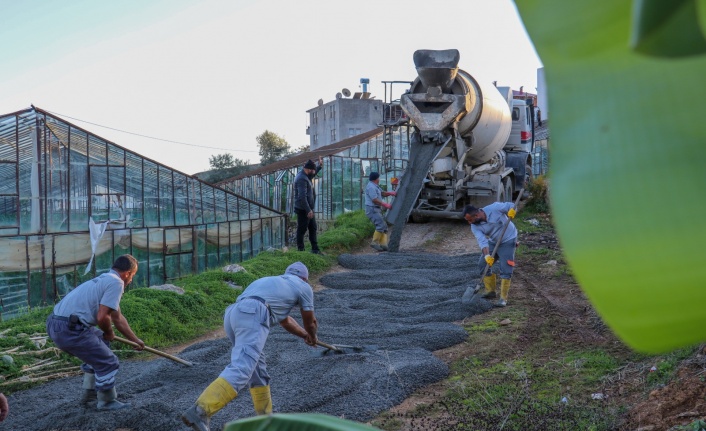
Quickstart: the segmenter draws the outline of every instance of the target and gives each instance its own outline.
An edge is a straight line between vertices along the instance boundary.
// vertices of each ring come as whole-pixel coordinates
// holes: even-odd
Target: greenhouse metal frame
[[[52,304],[76,285],[108,270],[118,255],[129,253],[137,258],[140,266],[133,283],[137,286],[160,284],[193,273],[248,259],[269,248],[283,248],[286,244],[286,214],[200,180],[121,147],[39,108],[33,108],[0,116],[0,318],[8,319],[33,307]]]

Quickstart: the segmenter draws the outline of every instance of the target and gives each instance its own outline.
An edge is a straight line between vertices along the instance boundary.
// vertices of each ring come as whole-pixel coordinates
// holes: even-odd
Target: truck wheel
[[[508,202],[512,202],[513,200],[514,192],[514,188],[513,183],[514,179],[511,177],[507,177],[504,181],[504,200],[502,201]]]
[[[410,220],[414,223],[419,223],[421,224],[426,223],[430,221],[430,217],[412,213],[410,217]]]

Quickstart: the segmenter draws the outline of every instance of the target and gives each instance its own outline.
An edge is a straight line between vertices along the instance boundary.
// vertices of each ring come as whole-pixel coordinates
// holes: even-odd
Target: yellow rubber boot
[[[497,304],[499,306],[503,307],[507,305],[508,294],[510,289],[511,281],[510,279],[501,279],[500,297],[501,297]]]
[[[257,415],[261,415],[272,414],[273,409],[272,404],[271,394],[269,385],[265,386],[255,387],[250,388],[250,391],[255,411]]]
[[[380,244],[384,252],[388,250],[388,245],[389,237],[387,233],[381,233]]]
[[[209,427],[210,417],[221,409],[236,397],[237,393],[229,383],[224,378],[219,377],[210,384],[201,394],[194,405],[182,415],[182,421],[187,425],[198,431],[210,431]]]
[[[481,296],[486,299],[492,299],[496,298],[496,274],[492,274],[483,278],[485,293]]]
[[[374,232],[372,241],[370,245],[373,248],[378,251],[383,251],[383,249],[381,245],[380,244],[381,238],[383,234],[384,233],[376,231]]]

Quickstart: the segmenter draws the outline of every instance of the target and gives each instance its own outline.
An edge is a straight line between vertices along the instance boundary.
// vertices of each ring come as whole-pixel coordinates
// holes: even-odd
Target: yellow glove
[[[494,260],[495,260],[492,256],[488,255],[486,255],[485,258],[486,263],[490,266],[492,266],[494,264]]]
[[[514,219],[514,218],[516,214],[516,210],[513,208],[511,208],[508,212],[507,214],[510,219]]]

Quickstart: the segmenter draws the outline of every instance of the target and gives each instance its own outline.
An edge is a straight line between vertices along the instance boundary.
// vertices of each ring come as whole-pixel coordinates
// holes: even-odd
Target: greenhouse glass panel
[[[0,161],[8,161],[15,162],[17,159],[17,136],[18,132],[17,123],[17,117],[13,116],[0,117]]]
[[[107,143],[108,157],[108,165],[115,166],[125,166],[125,151],[113,144]]]
[[[86,157],[88,137],[86,133],[74,128],[70,128],[70,146],[71,152],[69,158],[69,203],[70,207],[69,220],[69,231],[79,231],[88,229],[89,202],[88,165],[88,158]]]
[[[126,156],[126,193],[125,202],[126,218],[129,218],[129,227],[144,227],[143,206],[143,184],[142,159],[132,154],[128,153]]]
[[[92,135],[89,135],[89,146],[88,150],[89,162],[90,165],[107,165],[107,143],[104,141]]]
[[[357,210],[363,208],[364,203],[362,194],[365,186],[367,185],[367,177],[363,182],[361,176],[363,174],[360,159],[354,158],[356,159],[352,159],[352,171],[354,186],[354,199],[352,207],[353,210]]]
[[[159,214],[159,184],[158,169],[156,164],[147,160],[143,160],[143,166],[144,180],[143,184],[144,208],[144,226],[151,227],[159,226],[160,217]]]
[[[241,248],[241,241],[242,241],[240,232],[241,224],[240,222],[230,222],[231,246],[231,255],[233,261],[242,261]]]
[[[252,244],[251,240],[252,234],[251,222],[248,220],[241,222],[240,231],[242,235],[241,250],[242,248],[242,260],[247,260],[253,257],[252,250]]]
[[[238,211],[239,199],[235,196],[231,194],[227,195],[228,220],[238,220]]]
[[[353,194],[352,171],[352,162],[350,158],[342,159],[343,163],[342,180],[343,206],[343,212],[350,211],[353,207]]]
[[[189,210],[188,189],[188,184],[187,177],[180,173],[174,172],[174,199],[175,205],[176,225],[186,225],[190,224]]]
[[[215,204],[216,210],[216,221],[219,222],[227,221],[228,219],[227,203],[226,194],[224,190],[214,189]]]
[[[202,196],[201,189],[202,183],[192,179],[189,179],[189,186],[188,193],[189,191],[190,211],[190,223],[200,223],[203,218]]]
[[[174,254],[172,255],[165,255],[165,270],[166,280],[171,280],[179,278],[182,276],[181,261],[181,254]]]
[[[18,209],[17,204],[17,198],[13,196],[0,196],[0,227],[17,227],[17,221],[16,217]]]
[[[125,167],[120,167],[108,166],[109,190],[110,190],[109,205],[109,218],[112,220],[125,220],[126,215],[125,204],[124,200],[126,195],[125,188]]]
[[[362,158],[368,158],[368,141],[365,141],[358,146],[359,150],[359,157]]]
[[[201,191],[202,195],[203,215],[203,221],[199,221],[202,223],[211,223],[215,222],[216,218],[216,212],[214,192],[214,188],[209,186],[204,185]]]
[[[158,170],[159,172],[159,202],[160,226],[175,226],[174,201],[174,192],[173,185],[172,170],[160,166]]]
[[[69,230],[68,221],[68,189],[67,185],[68,177],[68,158],[69,152],[64,143],[59,140],[54,134],[48,133],[46,146],[48,151],[47,160],[48,158],[47,195],[46,215],[47,221],[47,231],[51,233],[54,232],[65,232]]]
[[[209,269],[215,268],[219,266],[219,239],[218,224],[212,223],[207,225],[206,234],[206,255],[207,259],[206,264]]]

